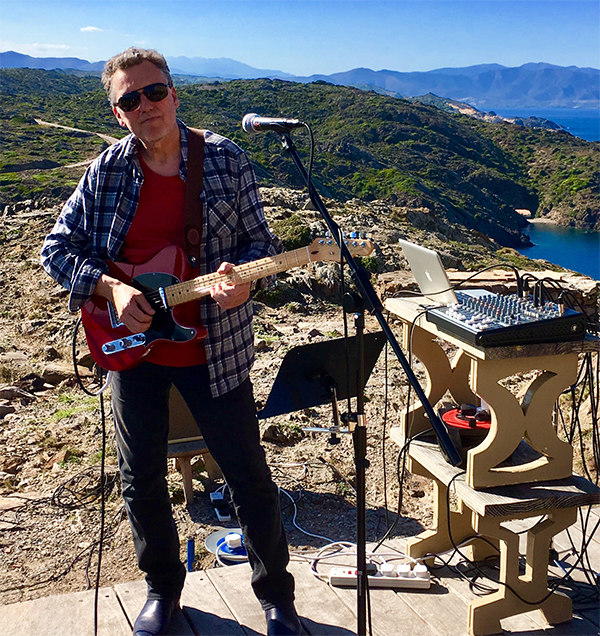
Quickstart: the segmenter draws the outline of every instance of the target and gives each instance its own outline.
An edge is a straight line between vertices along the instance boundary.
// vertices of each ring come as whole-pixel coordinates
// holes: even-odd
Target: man
[[[252,570],[252,587],[266,613],[268,635],[304,633],[293,605],[294,581],[286,569],[289,558],[281,519],[277,487],[273,484],[260,441],[249,371],[254,358],[250,285],[225,282],[214,286],[208,298],[181,306],[197,312],[207,332],[206,340],[195,339],[185,343],[157,343],[139,366],[112,374],[111,388],[118,454],[124,498],[140,568],[146,573],[149,597],[133,628],[137,636],[163,633],[177,608],[186,573],[179,557],[179,541],[166,485],[169,393],[172,382],[179,389],[199,425],[209,449],[224,474],[240,521]],[[146,331],[155,311],[142,293],[109,274],[107,262],[145,263],[167,245],[184,246],[185,182],[188,172],[188,129],[175,117],[179,102],[166,61],[155,51],[131,48],[107,61],[102,79],[117,121],[132,133],[105,151],[92,163],[67,203],[42,249],[42,262],[47,272],[70,291],[69,308],[76,312],[93,294],[111,301],[120,319],[133,334]],[[233,265],[276,254],[275,239],[267,227],[253,173],[245,154],[232,141],[205,130],[202,236],[199,274],[230,271]]]

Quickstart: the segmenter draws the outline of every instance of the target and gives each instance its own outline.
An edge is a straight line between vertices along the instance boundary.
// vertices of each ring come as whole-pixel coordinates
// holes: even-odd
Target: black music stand
[[[258,418],[262,419],[325,404],[332,401],[332,388],[336,389],[337,399],[341,400],[357,396],[357,376],[359,364],[356,345],[356,335],[347,339],[341,338],[292,348],[286,355],[282,363],[264,408],[258,412]],[[375,364],[386,341],[384,333],[380,331],[364,335],[365,347],[365,384]],[[346,349],[348,353],[349,376],[346,362]]]

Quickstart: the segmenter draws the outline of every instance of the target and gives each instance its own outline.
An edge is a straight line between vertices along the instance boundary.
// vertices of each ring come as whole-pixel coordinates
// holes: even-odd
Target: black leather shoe
[[[157,636],[164,634],[173,615],[179,608],[179,599],[170,600],[158,599],[148,599],[135,622],[133,630],[133,636]]]
[[[303,628],[300,620],[293,605],[276,607],[265,611],[267,626],[267,636],[306,636],[306,632]]]

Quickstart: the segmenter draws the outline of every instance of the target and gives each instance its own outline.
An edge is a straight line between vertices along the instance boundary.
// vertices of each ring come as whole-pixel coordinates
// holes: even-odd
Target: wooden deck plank
[[[231,612],[246,634],[252,636],[265,633],[266,626],[264,613],[250,586],[251,570],[247,562],[226,567],[217,568],[205,571],[207,576],[228,606]]]
[[[379,589],[369,590],[369,600],[371,611],[373,633],[380,636],[404,636],[411,634],[422,636],[438,636],[439,632],[413,607],[411,603],[406,601],[404,590],[396,592],[390,589]],[[355,588],[341,588],[335,587],[335,592],[343,602],[356,612],[357,604],[357,593]],[[424,594],[432,594],[431,590],[420,590]],[[437,589],[433,585],[432,589],[435,595]],[[463,623],[466,625],[466,612]],[[354,628],[356,631],[356,619]]]
[[[352,613],[325,583],[319,583],[310,572],[308,564],[291,561],[289,567],[290,572],[294,575],[296,583],[296,608],[311,636],[351,636],[355,633],[356,619]],[[266,627],[264,614],[250,587],[250,569],[247,563],[226,568],[219,568],[207,571],[208,576],[228,605],[233,614],[248,635],[264,634]]]
[[[569,564],[574,564],[578,556],[572,555],[565,560],[564,564],[570,574],[571,579],[580,584],[583,590],[587,590],[593,592],[588,579],[588,575],[593,580],[600,570],[600,546],[592,541],[588,547],[587,553],[589,558],[589,565],[587,560],[578,563],[577,567],[571,571]],[[575,602],[576,613],[588,620],[593,626],[594,631],[584,633],[591,633],[596,634],[600,633],[600,613],[599,609],[592,606],[585,609],[578,609]],[[565,531],[555,537],[554,547],[560,552],[571,548],[571,543]],[[580,528],[573,526],[570,530],[571,536],[578,551],[581,549],[582,534]],[[558,569],[553,570],[558,575],[563,575]],[[589,568],[591,564],[592,572],[590,575]],[[588,569],[587,577],[584,569]]]
[[[354,614],[337,596],[327,583],[320,581],[311,573],[310,566],[307,562],[291,561],[289,565],[289,570],[294,576],[296,584],[295,594],[296,598],[295,602],[296,608],[311,636],[353,636],[356,631],[356,619]]]
[[[146,601],[147,595],[147,586],[145,581],[136,581],[116,585],[114,589],[126,615],[132,626],[135,621]],[[168,636],[195,636],[194,632],[187,621],[183,612],[177,612],[173,617],[169,626],[169,630],[164,633]]]
[[[187,575],[181,601],[182,609],[194,633],[204,636],[244,636],[244,631],[230,610],[226,602],[217,591],[206,572],[198,571]]]
[[[9,636],[92,636],[94,632],[94,590],[70,594],[45,597],[21,603],[0,606],[0,635]],[[131,627],[126,617],[114,591],[110,588],[103,588],[99,591],[98,636],[131,636]]]

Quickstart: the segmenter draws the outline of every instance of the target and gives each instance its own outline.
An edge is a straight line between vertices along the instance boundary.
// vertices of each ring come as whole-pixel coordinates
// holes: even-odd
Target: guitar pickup
[[[127,350],[134,347],[143,346],[146,344],[146,337],[143,332],[130,336],[107,342],[102,347],[103,354],[109,355]]]

